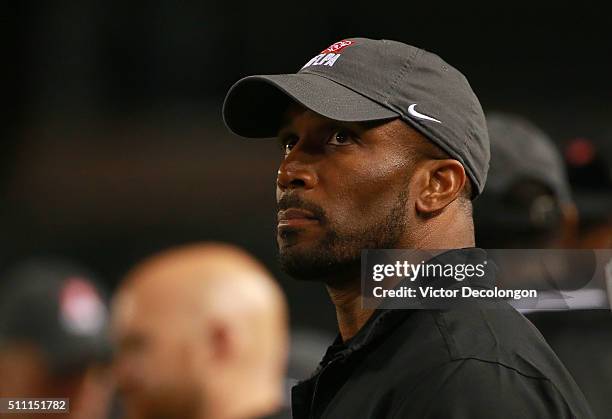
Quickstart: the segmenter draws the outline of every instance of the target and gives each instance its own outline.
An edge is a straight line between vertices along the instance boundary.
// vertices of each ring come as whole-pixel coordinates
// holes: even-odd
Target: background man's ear
[[[217,322],[213,321],[207,326],[208,330],[207,333],[209,338],[208,343],[213,358],[219,362],[223,362],[231,357],[235,348],[235,336],[230,329],[227,323],[223,322]]]
[[[452,159],[445,159],[441,160],[428,160],[423,162],[416,168],[415,175],[419,187],[415,202],[417,211],[423,214],[433,214],[443,209],[456,199],[461,194],[467,179],[463,165],[456,160]]]
[[[560,247],[569,248],[577,247],[578,230],[579,224],[579,215],[576,206],[572,203],[561,204],[562,218],[559,235],[558,243]]]

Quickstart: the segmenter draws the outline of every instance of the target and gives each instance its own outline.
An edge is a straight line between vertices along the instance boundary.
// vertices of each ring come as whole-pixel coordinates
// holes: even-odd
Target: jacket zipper
[[[338,355],[330,360],[321,370],[318,375],[314,385],[310,406],[309,419],[318,419],[314,417],[314,409],[315,401],[317,390],[319,383],[319,381],[321,378],[326,369],[336,361],[342,358],[343,356],[342,355]]]

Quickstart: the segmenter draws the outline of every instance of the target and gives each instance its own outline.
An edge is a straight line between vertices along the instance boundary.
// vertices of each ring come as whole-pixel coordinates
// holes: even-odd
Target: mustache
[[[298,195],[294,194],[286,194],[281,197],[277,203],[277,211],[286,210],[290,208],[302,209],[311,212],[314,216],[316,218],[323,222],[326,218],[326,214],[322,207],[309,201],[305,200]]]

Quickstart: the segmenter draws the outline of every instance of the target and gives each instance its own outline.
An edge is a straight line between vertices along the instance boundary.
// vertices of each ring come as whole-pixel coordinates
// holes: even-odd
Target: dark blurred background
[[[295,282],[280,274],[276,266],[274,236],[275,215],[274,180],[281,152],[273,142],[248,142],[230,135],[221,123],[220,108],[225,91],[239,78],[248,74],[294,72],[330,43],[352,36],[395,39],[436,52],[466,74],[486,110],[503,110],[525,115],[548,132],[559,145],[579,136],[610,142],[612,46],[608,16],[599,9],[582,3],[494,2],[402,2],[400,6],[382,2],[311,2],[298,3],[174,2],[154,0],[142,2],[80,0],[62,2],[20,3],[14,13],[2,13],[2,24],[10,34],[2,61],[8,74],[3,95],[7,112],[0,160],[1,262],[5,265],[29,255],[59,255],[79,261],[99,274],[111,290],[128,267],[151,252],[187,241],[220,240],[241,245],[263,260],[279,278],[289,297],[293,323],[335,330],[335,316],[322,286]]]

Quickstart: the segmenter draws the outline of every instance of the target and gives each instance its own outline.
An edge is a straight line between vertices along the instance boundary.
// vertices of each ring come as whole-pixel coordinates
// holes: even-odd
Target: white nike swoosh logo
[[[441,124],[441,121],[427,115],[420,113],[415,110],[416,104],[413,104],[409,106],[408,110],[409,114],[415,117],[420,119],[427,120],[439,123]]]

